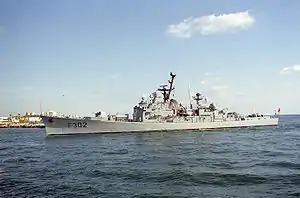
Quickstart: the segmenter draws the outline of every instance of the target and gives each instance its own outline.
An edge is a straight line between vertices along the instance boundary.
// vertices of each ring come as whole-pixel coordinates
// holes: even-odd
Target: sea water
[[[0,129],[0,197],[113,197],[222,197],[300,197],[300,116],[280,116],[280,127],[265,127],[253,129],[239,129],[219,131],[197,132],[160,132],[128,134],[100,134],[78,135],[59,137],[45,137],[45,129]]]

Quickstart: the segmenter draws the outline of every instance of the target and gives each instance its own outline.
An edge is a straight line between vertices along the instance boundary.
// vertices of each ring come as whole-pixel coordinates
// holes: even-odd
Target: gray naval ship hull
[[[175,131],[198,130],[212,130],[230,128],[256,127],[263,126],[277,126],[278,124],[279,118],[275,117],[268,117],[254,118],[246,120],[238,121],[224,121],[214,122],[186,123],[173,123],[145,122],[133,122],[111,121],[106,121],[86,119],[75,119],[67,118],[51,117],[47,117],[43,116],[42,119],[45,126],[47,136],[56,135],[86,134],[101,133],[120,133],[143,132],[166,131]]]

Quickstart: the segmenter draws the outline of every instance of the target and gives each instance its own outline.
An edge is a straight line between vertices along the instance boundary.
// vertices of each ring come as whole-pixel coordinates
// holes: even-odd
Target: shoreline
[[[27,124],[21,123],[23,124],[10,124],[0,125],[0,128],[45,128],[45,125],[43,124],[31,124],[25,123]]]

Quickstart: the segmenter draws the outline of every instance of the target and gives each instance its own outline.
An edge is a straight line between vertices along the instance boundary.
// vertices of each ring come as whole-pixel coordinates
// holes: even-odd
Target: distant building
[[[28,117],[27,120],[29,123],[38,123],[42,121],[40,117]]]
[[[21,121],[19,119],[15,117],[11,117],[10,119],[11,123],[19,123]]]
[[[2,123],[9,122],[9,118],[7,117],[0,117],[0,123]]]
[[[27,112],[26,111],[25,116],[35,116],[38,115],[34,112]]]
[[[57,112],[53,111],[50,111],[46,112],[42,112],[42,116],[51,116],[55,117],[59,114]]]

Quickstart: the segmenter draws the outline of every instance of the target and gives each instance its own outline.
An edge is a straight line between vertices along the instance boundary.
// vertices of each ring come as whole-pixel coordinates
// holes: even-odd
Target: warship
[[[177,74],[170,72],[170,80],[168,80],[168,84],[160,85],[158,89],[152,93],[147,97],[142,97],[139,103],[133,107],[133,111],[132,118],[129,118],[129,113],[125,116],[121,117],[116,114],[112,115],[99,111],[95,113],[94,117],[73,118],[69,117],[51,116],[41,116],[44,124],[47,136],[54,135],[87,134],[85,133],[120,133],[143,132],[166,131],[181,131],[194,130],[198,131],[248,127],[277,126],[279,121],[279,117],[275,110],[274,115],[266,115],[255,113],[244,115],[237,112],[229,112],[227,108],[217,108],[213,102],[207,102],[207,98],[202,93],[197,93],[193,96],[188,105],[183,105],[177,101],[172,93],[175,89],[174,84],[174,80]]]

